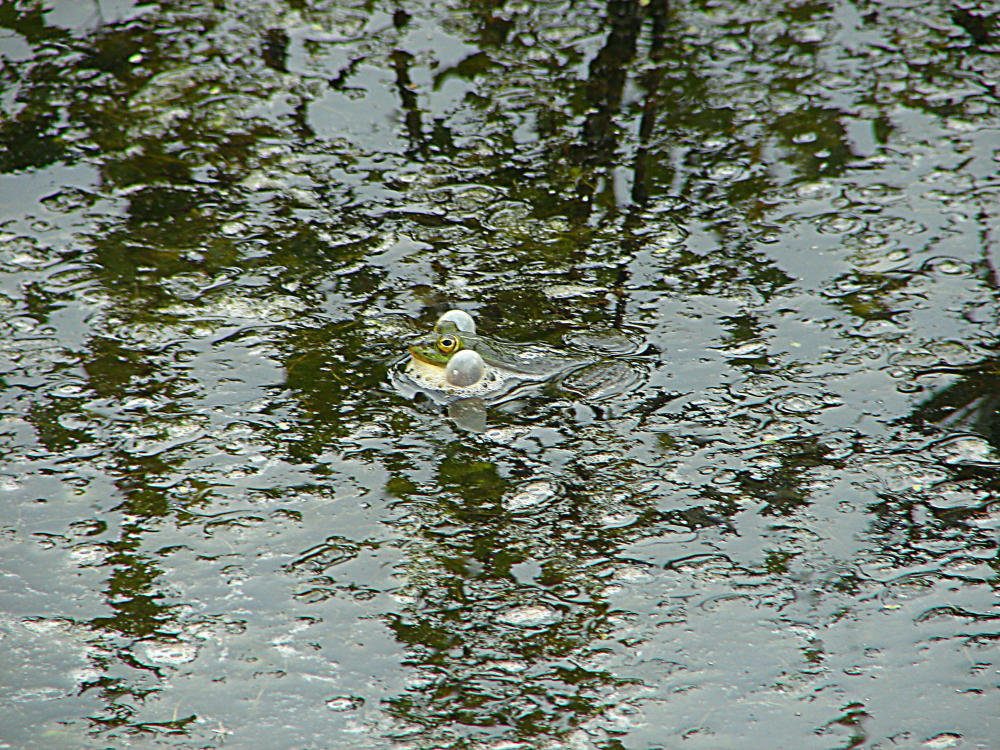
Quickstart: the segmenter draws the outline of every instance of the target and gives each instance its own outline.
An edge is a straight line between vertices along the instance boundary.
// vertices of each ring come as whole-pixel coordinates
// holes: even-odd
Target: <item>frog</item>
[[[458,399],[478,397],[493,403],[518,393],[521,386],[541,383],[586,365],[588,360],[568,356],[550,347],[538,344],[517,344],[486,337],[477,333],[475,321],[466,311],[448,310],[437,320],[431,334],[420,337],[408,344],[410,359],[403,371],[415,388],[439,403],[447,403]]]

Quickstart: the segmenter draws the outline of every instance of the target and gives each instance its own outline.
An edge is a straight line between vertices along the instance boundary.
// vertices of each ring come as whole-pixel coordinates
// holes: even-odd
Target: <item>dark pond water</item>
[[[998,564],[1000,490],[1000,10],[968,0],[818,1],[512,0],[353,2],[338,0],[9,0],[0,4],[0,740],[2,748],[679,748],[997,748],[1000,731]],[[489,408],[478,427],[392,385],[406,342],[454,306],[471,312],[486,335],[592,357],[600,366],[564,373]]]

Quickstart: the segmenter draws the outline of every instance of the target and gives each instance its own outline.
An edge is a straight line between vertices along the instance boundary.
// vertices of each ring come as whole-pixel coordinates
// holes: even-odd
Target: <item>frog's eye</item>
[[[436,344],[439,351],[444,354],[451,354],[460,349],[461,347],[461,341],[458,336],[452,335],[446,335],[439,337]]]

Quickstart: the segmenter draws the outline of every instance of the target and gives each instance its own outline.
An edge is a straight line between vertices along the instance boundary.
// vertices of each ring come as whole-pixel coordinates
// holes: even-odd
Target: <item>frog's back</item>
[[[467,347],[475,349],[487,363],[505,372],[510,376],[533,380],[545,380],[560,373],[585,365],[586,361],[579,358],[570,357],[551,347],[541,344],[520,344],[466,335],[464,340]]]

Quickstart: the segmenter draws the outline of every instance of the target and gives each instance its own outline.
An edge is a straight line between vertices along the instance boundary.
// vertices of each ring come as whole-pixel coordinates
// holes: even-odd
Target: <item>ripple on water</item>
[[[562,386],[571,393],[589,401],[601,400],[631,392],[644,379],[635,365],[618,361],[600,363],[575,371],[562,380]]]
[[[644,343],[644,338],[637,335],[630,335],[616,329],[591,329],[575,331],[566,334],[561,338],[565,344],[574,349],[599,355],[624,355],[637,353]]]

